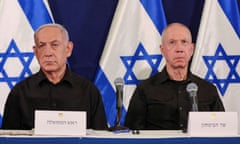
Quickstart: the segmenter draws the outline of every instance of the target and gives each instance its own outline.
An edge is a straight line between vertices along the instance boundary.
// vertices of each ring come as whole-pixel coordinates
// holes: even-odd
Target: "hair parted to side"
[[[42,29],[46,27],[55,27],[60,29],[63,34],[64,38],[65,36],[66,41],[69,41],[69,34],[67,30],[63,25],[55,23],[50,23],[42,25],[39,27],[38,28],[34,33],[34,40],[36,44],[37,40],[36,42],[38,32]]]

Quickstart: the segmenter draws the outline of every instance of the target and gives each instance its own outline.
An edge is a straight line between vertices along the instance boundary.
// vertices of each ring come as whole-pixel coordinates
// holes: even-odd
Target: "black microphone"
[[[188,84],[186,88],[186,90],[189,94],[189,95],[192,100],[192,111],[197,112],[198,111],[197,96],[198,87],[196,83],[192,82]]]

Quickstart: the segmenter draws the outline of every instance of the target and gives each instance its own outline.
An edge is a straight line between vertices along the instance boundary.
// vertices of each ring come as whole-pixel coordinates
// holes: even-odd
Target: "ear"
[[[67,50],[66,48],[67,57],[70,57],[72,53],[73,47],[73,42],[69,41],[67,44]]]
[[[160,51],[163,56],[164,56],[164,54],[163,45],[161,43],[160,47]]]
[[[34,45],[32,48],[35,55],[36,55],[37,51],[36,52],[37,47]]]
[[[195,48],[194,43],[191,43],[191,56],[193,56],[194,50]]]

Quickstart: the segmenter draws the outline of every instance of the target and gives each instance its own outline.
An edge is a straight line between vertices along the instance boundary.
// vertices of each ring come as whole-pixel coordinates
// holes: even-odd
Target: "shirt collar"
[[[167,81],[171,81],[171,80],[167,72],[166,67],[166,65],[162,71],[161,71],[158,79],[160,80],[157,80],[161,83],[163,83]],[[193,79],[193,75],[189,69],[187,76],[187,80],[184,81],[188,82],[191,82]]]
[[[70,69],[69,69],[67,65],[67,68],[63,78],[62,79],[59,83],[67,83],[71,85],[71,86],[75,85],[73,83],[74,81],[71,75],[72,75],[72,73]],[[36,81],[38,85],[40,85],[44,83],[44,82],[48,82],[51,83],[47,78],[41,69],[40,69],[38,73],[37,74],[37,81]]]

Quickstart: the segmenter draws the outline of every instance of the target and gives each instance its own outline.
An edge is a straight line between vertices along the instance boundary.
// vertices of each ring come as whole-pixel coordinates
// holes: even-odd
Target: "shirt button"
[[[56,103],[54,101],[52,104],[53,107],[56,107]]]
[[[178,90],[178,93],[181,94],[183,92],[180,90]]]
[[[184,109],[181,107],[179,107],[179,110],[182,111]]]
[[[181,129],[183,126],[183,124],[180,124]]]

